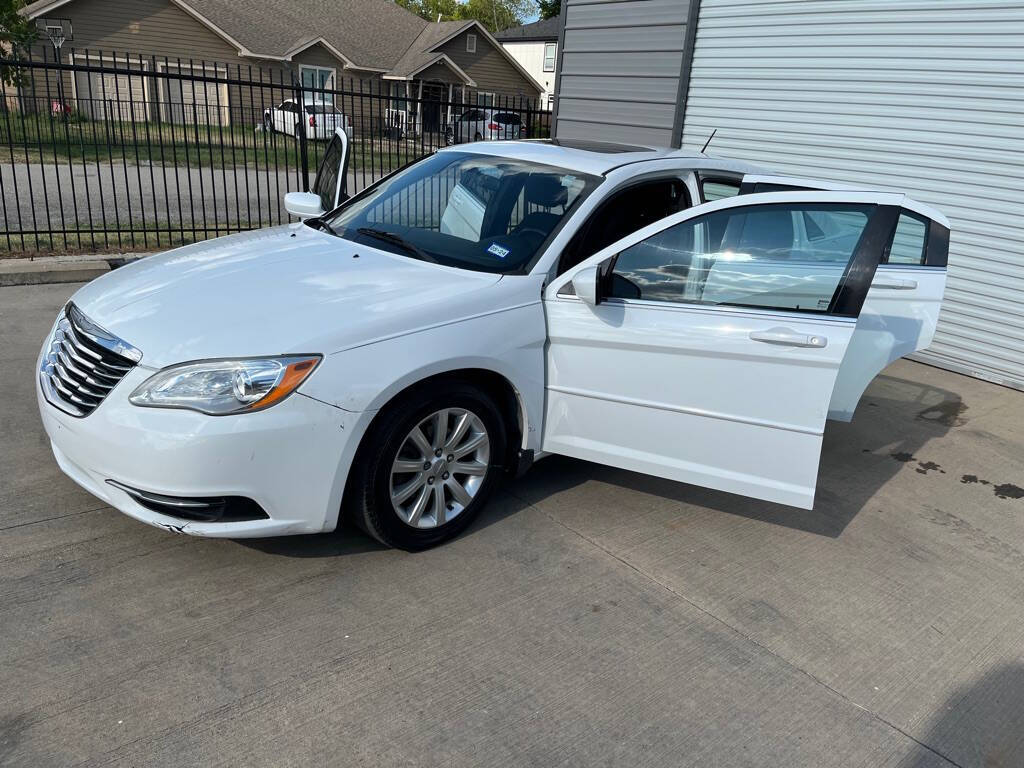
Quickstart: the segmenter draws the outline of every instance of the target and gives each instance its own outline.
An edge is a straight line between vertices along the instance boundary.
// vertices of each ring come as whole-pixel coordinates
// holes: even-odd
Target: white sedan
[[[311,140],[331,140],[338,130],[343,130],[350,139],[352,135],[351,119],[331,103],[318,99],[308,99],[301,104],[295,100],[285,100],[278,105],[264,110],[263,120],[265,131],[284,133],[299,138],[302,132]]]
[[[305,221],[186,246],[121,268],[79,289],[56,320],[37,361],[38,405],[59,466],[83,487],[133,518],[173,531],[204,536],[249,537],[331,531],[346,517],[386,544],[413,550],[434,545],[461,532],[479,512],[502,475],[522,471],[542,455],[556,453],[775,502],[811,509],[826,418],[849,420],[866,385],[890,362],[930,344],[944,290],[950,224],[941,214],[900,194],[830,187],[812,181],[768,176],[745,164],[685,151],[543,141],[481,143],[445,149],[393,174],[349,200],[345,194],[345,141],[339,135],[329,149],[313,194],[289,194],[286,207]]]

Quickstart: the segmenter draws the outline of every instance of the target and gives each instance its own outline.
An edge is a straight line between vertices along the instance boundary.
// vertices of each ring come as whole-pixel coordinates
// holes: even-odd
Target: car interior
[[[685,184],[682,179],[672,177],[647,181],[632,185],[612,194],[595,209],[587,221],[564,249],[559,262],[558,273],[562,273],[609,245],[634,232],[654,222],[690,207],[691,201]]]

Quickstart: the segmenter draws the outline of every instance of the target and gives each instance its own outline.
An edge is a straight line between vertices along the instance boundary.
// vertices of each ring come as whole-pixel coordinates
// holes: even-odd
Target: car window
[[[501,125],[519,125],[521,121],[519,115],[512,113],[494,113],[491,121]]]
[[[715,305],[729,305],[819,313],[828,312],[874,206],[845,204],[779,204],[738,207],[715,212],[675,225],[621,252],[615,260],[607,288],[610,297]],[[801,237],[799,223],[809,215],[822,235],[813,242]]]
[[[701,190],[705,202],[710,202],[735,196],[739,193],[740,187],[740,183],[721,179],[701,179]]]
[[[288,101],[284,101],[279,107],[280,110],[288,112],[292,111],[292,103]]]
[[[337,188],[342,160],[342,145],[340,139],[334,138],[330,143],[322,159],[321,163],[312,192],[320,197],[321,207],[324,211],[330,211],[336,207]]]
[[[563,251],[558,268],[560,274],[603,248],[644,227],[667,216],[690,207],[690,199],[684,182],[680,179],[674,177],[651,180],[634,184],[612,194],[597,207]]]
[[[509,158],[476,153],[442,151],[416,163],[344,207],[328,222],[340,236],[407,256],[411,249],[380,240],[379,231],[397,235],[440,263],[487,272],[513,272],[529,264],[552,233],[599,182],[601,178],[561,168]],[[370,230],[378,230],[378,237],[366,232]]]
[[[928,221],[922,217],[903,211],[899,218],[892,242],[889,248],[884,262],[892,264],[905,264],[920,265],[925,264]]]
[[[315,105],[306,105],[305,110],[307,114],[341,114],[341,111],[334,106],[329,104],[319,104]]]

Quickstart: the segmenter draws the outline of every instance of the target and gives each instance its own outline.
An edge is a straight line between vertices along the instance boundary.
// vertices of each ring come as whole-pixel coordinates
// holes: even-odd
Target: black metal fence
[[[0,110],[0,251],[32,253],[153,250],[289,221],[282,199],[287,191],[308,189],[335,126],[350,134],[349,191],[354,193],[392,171],[447,144],[484,139],[541,138],[550,134],[551,113],[525,97],[470,94],[452,85],[343,78],[331,88],[302,85],[291,73],[251,66],[107,52],[73,51],[15,62],[22,84],[6,90]]]

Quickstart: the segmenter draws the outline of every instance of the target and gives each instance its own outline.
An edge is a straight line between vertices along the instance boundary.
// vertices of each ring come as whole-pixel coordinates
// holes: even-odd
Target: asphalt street
[[[300,189],[301,177],[294,171],[270,168],[190,168],[169,165],[90,163],[9,163],[0,158],[0,189],[4,203],[0,207],[0,250],[20,251],[22,243],[20,233],[88,229],[123,233],[120,242],[113,236],[110,245],[126,250],[147,250],[141,230],[157,228],[171,232],[162,236],[191,237],[193,229],[209,232],[209,236],[290,221],[282,200],[286,192]],[[349,173],[348,189],[360,189],[373,180],[373,174]],[[68,249],[78,250],[78,234],[68,235]],[[54,248],[64,250],[64,236],[53,234]],[[47,235],[40,245],[45,251],[51,241]],[[134,246],[130,235],[133,228],[136,232]],[[151,237],[148,249],[156,248]],[[90,248],[87,237],[83,247]]]
[[[851,424],[829,424],[815,511],[800,511],[558,457],[543,459],[521,480],[509,482],[472,529],[451,544],[420,554],[384,550],[351,529],[328,535],[246,542],[184,538],[132,521],[79,489],[57,470],[36,411],[33,367],[42,338],[75,285],[0,288],[0,585],[0,764],[15,766],[113,765],[620,766],[860,766],[1020,768],[1024,746],[1024,394],[911,362],[895,363],[873,383]]]

